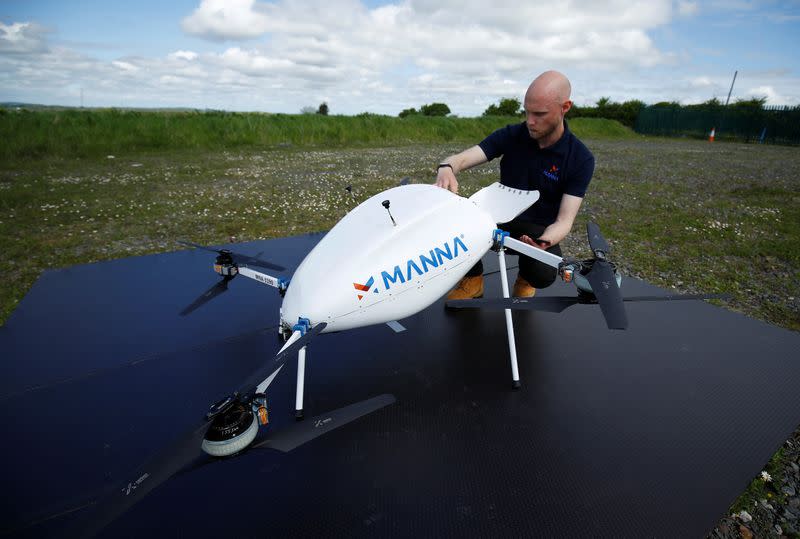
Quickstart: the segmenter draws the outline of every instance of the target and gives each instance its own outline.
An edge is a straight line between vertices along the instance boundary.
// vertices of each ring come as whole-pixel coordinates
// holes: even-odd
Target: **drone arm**
[[[238,266],[238,272],[239,274],[257,281],[279,289],[280,290],[285,290],[288,285],[288,280],[281,278],[277,278],[254,270],[246,266]]]
[[[508,237],[504,238],[504,245],[509,248],[519,253],[558,269],[564,260],[562,257],[555,255],[542,249],[537,248],[515,239]]]

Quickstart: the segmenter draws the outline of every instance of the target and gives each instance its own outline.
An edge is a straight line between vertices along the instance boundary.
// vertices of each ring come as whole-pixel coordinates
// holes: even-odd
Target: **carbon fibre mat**
[[[313,415],[382,393],[394,393],[398,402],[286,454],[256,449],[235,458],[201,465],[168,481],[103,532],[106,537],[197,536],[359,537],[363,536],[486,537],[532,536],[703,537],[800,421],[800,336],[702,302],[628,304],[629,330],[609,332],[597,307],[578,305],[560,314],[521,312],[514,313],[522,388],[512,392],[503,312],[445,312],[441,302],[401,323],[408,329],[398,334],[385,325],[322,336],[308,348],[306,410]],[[281,347],[275,329],[280,298],[274,290],[243,278],[232,281],[229,291],[186,318],[177,313],[215,281],[209,253],[182,251],[45,272],[0,332],[0,408],[7,435],[1,465],[5,495],[0,507],[3,535],[56,538],[66,524],[87,514],[84,506],[198,418],[258,363]],[[315,235],[236,245],[237,249],[293,268],[321,236]],[[295,372],[284,372],[271,387],[272,423],[278,427],[292,421]],[[622,287],[625,296],[660,293],[659,288],[629,278]],[[573,294],[575,289],[559,283],[540,294]],[[487,281],[487,295],[500,295],[496,273]],[[495,254],[489,253],[486,270],[496,267]]]

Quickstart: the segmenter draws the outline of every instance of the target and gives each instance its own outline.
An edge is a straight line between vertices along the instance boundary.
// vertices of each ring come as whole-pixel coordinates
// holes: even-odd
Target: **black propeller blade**
[[[579,303],[579,299],[575,297],[557,296],[543,297],[519,298],[514,297],[510,298],[490,298],[455,300],[446,301],[446,307],[453,309],[471,309],[478,308],[501,309],[534,310],[549,312],[558,313],[575,304]]]
[[[608,329],[626,329],[628,325],[626,313],[614,271],[608,261],[600,259],[596,259],[591,269],[586,277],[592,287],[592,291],[597,299],[607,323]]]
[[[479,308],[498,309],[533,310],[547,312],[560,313],[572,305],[590,303],[577,297],[563,296],[539,296],[531,298],[487,298],[446,301],[446,307],[456,310],[463,309],[475,309]],[[623,297],[622,302],[674,301],[685,300],[730,299],[731,295],[721,294],[681,294],[680,295],[640,296]]]
[[[200,455],[202,441],[214,418],[206,416],[199,424],[180,437],[146,463],[124,483],[120,484],[103,499],[99,501],[90,521],[83,528],[64,535],[68,536],[90,537],[95,535],[110,523],[125,512],[150,492]],[[320,323],[250,375],[233,395],[237,398],[254,390],[258,384],[287,362],[295,352],[307,344],[326,327],[326,323]]]
[[[262,260],[261,259],[223,249],[215,249],[184,240],[178,240],[178,243],[188,246],[193,247],[220,254],[226,254],[230,255],[234,263],[238,264],[259,266],[260,267],[277,271],[285,271],[285,267]]]
[[[333,429],[344,425],[395,402],[396,398],[390,394],[383,394],[312,418],[275,432],[263,441],[254,443],[251,448],[270,448],[285,452],[290,451]]]
[[[590,247],[593,251],[600,251],[604,253],[608,253],[610,248],[604,237],[603,237],[597,224],[593,222],[587,222],[587,234]]]
[[[598,224],[591,222],[587,222],[587,237],[595,258],[594,262],[586,277],[599,304],[609,329],[626,329],[628,324],[625,308],[613,268],[606,258],[609,249],[609,245],[601,233]]]
[[[257,437],[242,453],[257,449],[262,450],[272,449],[283,452],[289,452],[315,439],[320,436],[396,402],[395,396],[391,394],[384,394],[345,406],[314,417],[308,418],[301,422],[294,422],[284,427],[274,430],[270,429],[267,435]],[[195,471],[208,465],[228,460],[208,457],[198,459],[193,465],[184,468],[175,475],[181,475]]]
[[[234,276],[224,276],[223,278],[202,294],[193,302],[182,310],[180,313],[181,316],[186,316],[217,296],[228,290],[228,282],[233,279]]]

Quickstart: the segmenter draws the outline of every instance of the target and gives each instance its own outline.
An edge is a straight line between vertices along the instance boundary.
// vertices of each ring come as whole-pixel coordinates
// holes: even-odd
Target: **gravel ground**
[[[722,518],[708,538],[714,539],[765,538],[800,538],[800,428],[783,444],[783,455],[786,463],[776,474],[770,474],[762,480],[765,485],[768,496],[752,500],[752,507]]]

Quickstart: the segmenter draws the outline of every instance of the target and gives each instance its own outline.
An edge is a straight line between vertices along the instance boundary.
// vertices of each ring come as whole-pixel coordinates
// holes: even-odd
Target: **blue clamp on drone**
[[[510,236],[510,233],[501,229],[493,229],[493,238],[494,244],[493,249],[497,250],[504,247],[504,239]]]
[[[294,325],[292,329],[294,331],[299,331],[303,337],[309,329],[310,331],[311,325],[309,319],[300,317],[298,320],[297,324]]]

